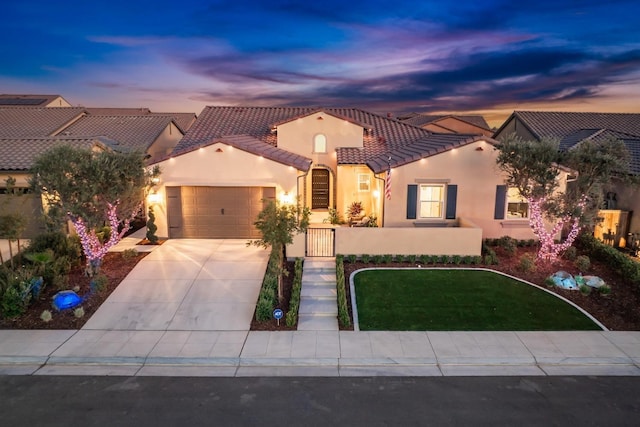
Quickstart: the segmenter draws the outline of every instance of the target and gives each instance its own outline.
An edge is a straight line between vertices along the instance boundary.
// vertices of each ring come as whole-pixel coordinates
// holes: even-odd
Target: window
[[[358,174],[358,191],[361,192],[369,192],[370,190],[370,175],[368,174]]]
[[[438,219],[443,217],[444,191],[444,185],[440,184],[421,184],[419,190],[419,218],[432,219]]]
[[[318,134],[314,136],[314,141],[313,152],[316,153],[326,153],[327,151],[327,143],[326,136],[323,134]]]
[[[506,219],[527,219],[529,216],[529,206],[526,200],[522,197],[517,189],[510,186],[507,191],[507,208]]]

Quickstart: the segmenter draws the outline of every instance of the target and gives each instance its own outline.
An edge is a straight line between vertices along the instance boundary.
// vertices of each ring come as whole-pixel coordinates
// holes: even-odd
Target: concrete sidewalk
[[[393,332],[303,331],[264,332],[256,331],[126,331],[120,330],[34,331],[0,330],[0,375],[103,375],[148,376],[371,376],[379,375],[417,376],[588,375],[592,376],[613,375],[640,376],[640,332]]]

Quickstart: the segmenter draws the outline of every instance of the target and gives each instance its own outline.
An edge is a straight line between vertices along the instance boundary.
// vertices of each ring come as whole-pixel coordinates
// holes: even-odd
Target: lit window
[[[327,143],[326,136],[323,134],[316,134],[314,138],[314,150],[312,150],[316,153],[326,153],[327,151]]]
[[[420,218],[431,219],[443,218],[444,190],[444,185],[440,184],[421,184],[419,194],[419,214]]]
[[[368,174],[358,174],[358,191],[361,192],[369,192],[370,190],[370,175]]]
[[[507,208],[506,219],[525,219],[529,217],[529,205],[526,200],[526,199],[521,196],[519,192],[516,188],[510,187],[507,192]]]

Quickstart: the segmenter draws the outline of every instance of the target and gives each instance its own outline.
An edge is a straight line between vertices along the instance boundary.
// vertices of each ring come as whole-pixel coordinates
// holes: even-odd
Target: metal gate
[[[331,257],[335,256],[335,230],[332,228],[308,228],[306,234],[306,249],[305,253],[307,257]]]

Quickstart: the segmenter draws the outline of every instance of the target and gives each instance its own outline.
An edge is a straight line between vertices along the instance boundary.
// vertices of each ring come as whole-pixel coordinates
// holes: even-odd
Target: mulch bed
[[[283,278],[283,302],[275,307],[282,309],[285,314],[285,317],[289,309],[289,302],[293,286],[294,270],[295,261],[287,261],[285,264],[285,269],[287,273]],[[250,329],[253,331],[274,331],[297,330],[297,324],[291,328],[286,326],[284,317],[278,321],[273,318],[266,322],[257,322],[254,312]]]
[[[108,252],[104,259],[100,270],[109,280],[104,289],[89,296],[81,305],[84,311],[84,316],[80,318],[75,317],[73,308],[59,312],[55,311],[52,305],[52,298],[60,290],[50,286],[45,287],[36,301],[32,301],[25,314],[13,319],[0,319],[0,329],[80,329],[107,298],[117,287],[141,259],[145,257],[148,253],[141,252],[132,257],[124,257],[120,252]],[[68,277],[68,285],[63,289],[74,289],[78,295],[83,296],[89,294],[90,288],[90,280],[84,273],[85,265],[74,267]],[[40,317],[44,309],[52,312],[52,321],[44,322]]]

